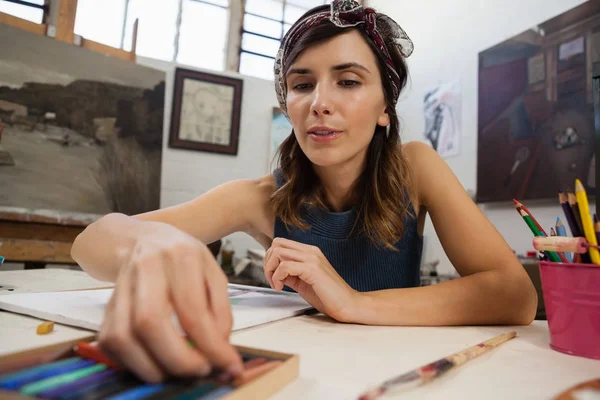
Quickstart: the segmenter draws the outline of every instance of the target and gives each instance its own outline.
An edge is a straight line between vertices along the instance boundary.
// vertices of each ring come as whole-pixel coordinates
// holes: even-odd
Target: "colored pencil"
[[[557,217],[555,226],[556,228],[556,230],[557,236],[561,236],[566,237],[568,236],[566,230],[566,229],[560,217]]]
[[[583,226],[582,224],[578,201],[576,195],[571,192],[568,192],[568,201],[573,213],[576,224],[578,228],[578,235],[573,235],[576,236],[584,236]]]
[[[81,342],[77,344],[74,348],[74,352],[79,356],[85,359],[93,360],[98,363],[104,364],[114,369],[118,370],[123,369],[123,366],[116,362],[111,359],[103,353],[102,353],[96,343]]]
[[[556,224],[556,232],[558,236],[564,237],[568,237],[565,226],[560,218],[561,217],[557,217]],[[568,260],[568,262],[572,262],[572,254],[569,252],[563,252],[563,253]]]
[[[70,393],[100,382],[104,382],[108,379],[113,377],[117,375],[117,371],[107,369],[107,370],[97,373],[88,376],[70,383],[49,389],[38,394],[39,397],[44,398],[56,398],[64,394]]]
[[[567,208],[569,209],[572,216],[573,222],[572,231],[572,235],[576,237],[585,237],[581,224],[581,219],[577,202],[576,196],[572,192],[568,192]],[[577,257],[579,262],[584,263],[592,263],[591,258],[589,253],[585,253]]]
[[[439,377],[450,370],[465,363],[474,358],[488,352],[498,346],[517,336],[515,331],[503,334],[451,355],[420,367],[414,370],[390,379],[384,382],[377,387],[366,392],[359,397],[360,400],[371,400],[375,399],[389,391],[401,388],[409,384],[419,383],[423,384],[433,380]]]
[[[96,364],[82,368],[45,379],[27,384],[20,389],[20,392],[27,395],[36,395],[40,393],[78,380],[99,372],[106,370],[108,366],[101,364]]]
[[[530,211],[521,203],[514,199],[513,198],[514,205],[515,203],[516,208],[519,213],[523,210],[529,217],[532,221],[536,227],[538,232],[540,232],[541,236],[548,236],[544,229],[541,226]],[[555,253],[554,256],[549,256],[550,259],[554,261],[556,258],[556,262],[560,262],[569,263],[568,259],[561,253]]]
[[[537,227],[528,213],[526,213],[524,209],[520,209],[519,211],[522,217],[534,235],[535,236],[545,236],[547,235],[543,235]],[[555,262],[559,262],[561,261],[557,254],[551,251],[546,251],[545,253],[551,261]]]
[[[106,379],[102,382],[93,383],[81,389],[57,397],[58,400],[77,400],[81,399],[90,400],[99,400],[104,399],[110,396],[130,389],[138,386],[143,383],[133,375],[126,373],[119,373],[117,376]]]
[[[75,357],[48,364],[8,376],[0,380],[0,388],[11,390],[19,389],[21,387],[27,384],[55,376],[95,364],[91,361],[83,360],[79,357]]]
[[[163,390],[167,386],[164,384],[146,384],[131,389],[121,393],[116,394],[108,398],[108,400],[136,400],[145,398],[150,396]]]
[[[534,218],[532,213],[521,203],[513,198],[513,201],[516,207],[518,213],[520,210],[518,209],[523,209],[530,217],[536,226],[539,231],[545,236],[547,236],[547,235],[545,231],[535,218]]]
[[[579,179],[577,179],[575,186],[576,195],[582,222],[583,231],[588,242],[593,245],[598,245],[596,234],[594,230],[594,226],[590,212],[587,196],[584,188]],[[600,264],[600,252],[594,248],[590,248],[589,252],[591,259],[594,264]]]
[[[567,195],[560,191],[559,194],[559,201],[568,224],[571,231],[572,236],[581,236],[579,229],[576,222],[574,218],[573,211],[569,203],[568,202]]]
[[[594,226],[596,234],[596,236],[598,244],[600,244],[600,222],[597,215],[595,213],[594,216]]]

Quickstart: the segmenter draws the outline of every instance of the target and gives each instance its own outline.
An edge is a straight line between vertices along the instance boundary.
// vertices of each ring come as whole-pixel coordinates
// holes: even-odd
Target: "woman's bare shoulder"
[[[251,222],[251,228],[249,234],[262,245],[266,248],[269,246],[274,234],[275,214],[272,208],[270,200],[272,195],[277,189],[276,177],[272,174],[268,174],[254,180],[250,183],[252,187],[251,189],[252,207],[246,211],[252,213]]]

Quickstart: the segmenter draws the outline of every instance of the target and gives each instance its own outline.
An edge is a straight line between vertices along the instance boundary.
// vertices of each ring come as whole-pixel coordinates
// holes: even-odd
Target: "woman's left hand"
[[[282,238],[276,238],[266,253],[264,264],[264,272],[269,283],[274,290],[281,291],[285,285],[293,289],[319,311],[339,321],[349,322],[360,293],[349,286],[334,269],[318,247],[304,244]]]

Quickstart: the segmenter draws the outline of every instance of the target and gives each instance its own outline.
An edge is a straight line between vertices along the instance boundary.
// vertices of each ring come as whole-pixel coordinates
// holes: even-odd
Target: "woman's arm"
[[[413,172],[420,205],[429,212],[435,229],[445,251],[461,278],[430,286],[405,289],[393,289],[358,294],[356,304],[347,315],[349,322],[378,325],[459,325],[492,324],[529,324],[535,316],[537,305],[537,294],[531,281],[507,244],[499,233],[470,198],[451,170],[435,151],[425,144],[415,142],[404,146],[404,151],[408,158]]]
[[[275,188],[274,177],[269,175],[257,180],[239,180],[225,183],[186,203],[133,216],[115,213],[108,214],[88,226],[74,241],[71,252],[73,259],[87,272],[95,278],[108,281],[115,281],[120,268],[140,235],[159,229],[161,224],[167,224],[177,228],[206,244],[210,243],[234,232],[243,231],[253,236],[260,243],[268,247],[273,223],[269,224],[272,218],[268,205],[268,198]]]

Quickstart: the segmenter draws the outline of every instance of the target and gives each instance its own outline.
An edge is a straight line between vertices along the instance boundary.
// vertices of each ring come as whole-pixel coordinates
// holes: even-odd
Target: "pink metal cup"
[[[600,266],[591,264],[560,263],[543,261],[540,265],[540,273],[543,294],[550,334],[550,347],[557,351],[578,356],[595,359],[600,359]]]

